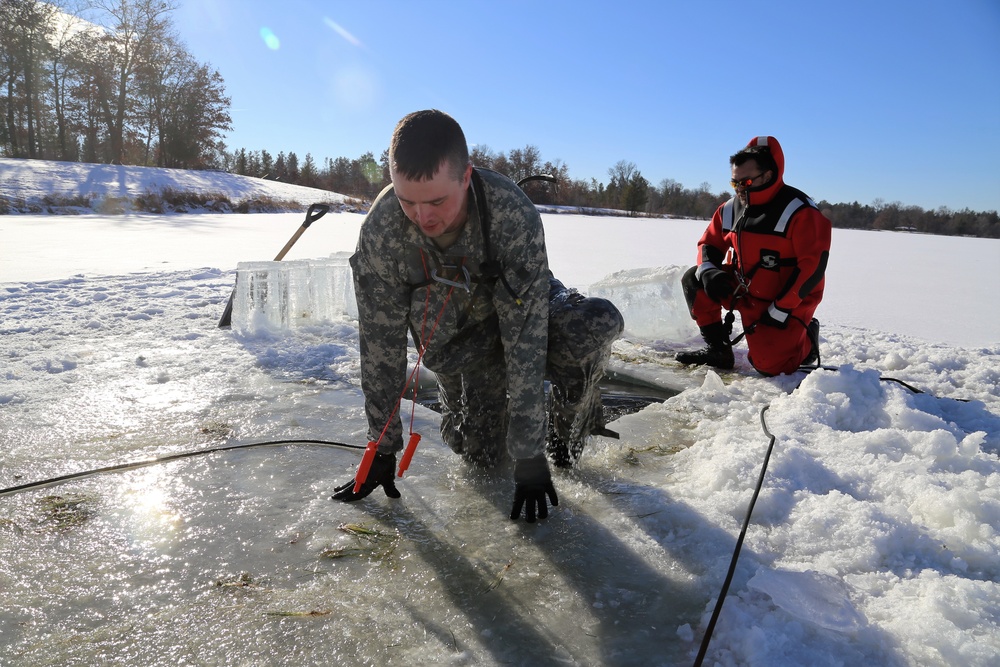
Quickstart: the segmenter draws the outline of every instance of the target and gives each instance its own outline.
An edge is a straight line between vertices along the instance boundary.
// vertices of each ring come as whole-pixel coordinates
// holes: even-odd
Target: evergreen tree
[[[316,166],[311,153],[307,153],[300,171],[299,178],[299,184],[309,187],[316,187],[318,178]]]

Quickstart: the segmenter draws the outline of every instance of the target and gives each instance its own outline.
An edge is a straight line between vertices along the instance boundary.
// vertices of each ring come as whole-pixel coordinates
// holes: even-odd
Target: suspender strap
[[[499,278],[506,290],[518,305],[522,305],[522,299],[513,289],[505,278],[502,265],[495,257],[492,250],[490,236],[491,218],[489,208],[486,203],[485,189],[479,172],[474,168],[472,172],[472,181],[476,199],[483,239],[484,252],[486,259],[480,266],[480,270],[485,278],[494,280]]]

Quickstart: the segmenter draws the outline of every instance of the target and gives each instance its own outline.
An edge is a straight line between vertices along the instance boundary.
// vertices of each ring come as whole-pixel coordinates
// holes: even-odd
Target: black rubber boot
[[[599,386],[595,384],[586,393],[588,398],[573,402],[556,383],[552,383],[549,394],[547,451],[550,461],[557,467],[570,468],[578,463],[590,435],[599,429],[604,430],[604,421]]]
[[[734,368],[735,362],[731,344],[722,321],[701,327],[701,333],[708,346],[698,350],[679,352],[675,358],[679,363],[693,365],[707,365],[724,370],[730,370]]]
[[[814,317],[807,327],[808,336],[812,344],[810,352],[800,365],[802,366],[818,366],[820,362],[819,349],[819,334],[820,322]]]

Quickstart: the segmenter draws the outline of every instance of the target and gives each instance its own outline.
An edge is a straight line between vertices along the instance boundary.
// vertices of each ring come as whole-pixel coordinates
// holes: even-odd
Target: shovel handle
[[[305,220],[277,255],[273,261],[281,261],[286,254],[297,241],[309,226],[324,215],[329,211],[329,206],[325,204],[313,204],[308,207]]]
[[[305,220],[296,231],[292,238],[288,241],[275,258],[274,261],[281,261],[298,239],[310,225],[328,212],[330,208],[329,205],[321,203],[314,203],[308,207]],[[236,293],[236,288],[234,287],[223,313],[218,324],[218,328],[225,328],[231,326],[231,319],[234,300]]]

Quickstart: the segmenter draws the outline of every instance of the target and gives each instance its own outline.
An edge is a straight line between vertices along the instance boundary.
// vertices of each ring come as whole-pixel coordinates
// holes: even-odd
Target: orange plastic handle
[[[353,493],[358,493],[366,480],[377,450],[377,443],[373,441],[369,441],[366,447],[365,452],[359,465],[355,480],[355,485],[353,489]]]
[[[418,433],[411,433],[405,452],[400,462],[397,476],[401,478],[408,468],[421,437]]]

